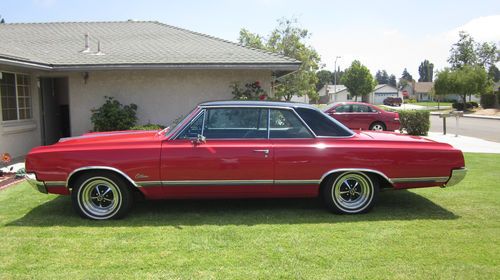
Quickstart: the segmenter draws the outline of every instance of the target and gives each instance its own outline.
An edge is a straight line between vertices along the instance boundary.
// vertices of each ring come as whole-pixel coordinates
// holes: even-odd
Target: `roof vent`
[[[104,55],[104,54],[101,49],[101,44],[100,40],[98,40],[97,45],[97,52],[95,53],[92,54],[94,55]]]
[[[84,36],[85,45],[83,50],[79,52],[84,53],[88,53],[90,52],[89,39],[89,35],[87,32]]]

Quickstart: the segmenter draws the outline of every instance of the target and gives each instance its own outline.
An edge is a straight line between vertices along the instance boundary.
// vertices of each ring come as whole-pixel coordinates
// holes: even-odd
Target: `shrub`
[[[452,105],[453,108],[459,111],[463,111],[464,109],[464,104],[461,102],[454,101]],[[467,110],[479,107],[478,103],[473,101],[469,102],[466,102],[466,108]]]
[[[401,110],[399,113],[399,117],[401,124],[401,130],[405,130],[408,134],[413,135],[427,135],[430,128],[430,115],[429,111],[405,110]]]
[[[91,121],[94,126],[94,131],[109,131],[126,130],[135,125],[137,118],[136,114],[137,108],[137,104],[123,105],[112,97],[105,96],[105,103],[98,109],[91,109],[92,114]]]
[[[150,123],[143,125],[137,125],[130,128],[130,130],[161,130],[165,128],[165,126],[159,124],[155,124]]]
[[[243,88],[239,82],[233,82],[230,86],[231,90],[232,88],[233,99],[240,100],[264,100],[268,98],[267,93],[263,90],[259,81],[254,81],[256,82],[246,83]]]
[[[406,103],[417,103],[416,99],[410,98],[406,100]]]
[[[490,108],[494,108],[496,103],[496,98],[495,94],[482,94],[481,97],[480,101],[481,105],[484,109]]]

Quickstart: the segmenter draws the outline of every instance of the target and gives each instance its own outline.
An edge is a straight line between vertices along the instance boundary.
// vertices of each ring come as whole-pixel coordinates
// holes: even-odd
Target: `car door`
[[[374,112],[369,106],[362,104],[352,104],[351,123],[352,127],[349,128],[356,129],[361,129],[365,130],[369,129],[370,125],[376,120],[377,112]]]
[[[352,118],[350,117],[351,113],[351,105],[349,104],[343,104],[345,105],[340,105],[334,108],[334,110],[329,111],[328,114],[346,126],[350,128],[352,123]]]
[[[318,175],[318,164],[313,160],[321,151],[317,147],[317,140],[311,130],[307,127],[293,110],[279,109],[271,109],[270,120],[270,138],[272,142],[274,150],[275,181],[272,190],[275,196],[296,197],[317,195]]]
[[[163,188],[166,197],[191,197],[195,198],[212,197],[257,197],[266,196],[269,186],[273,184],[273,150],[268,135],[268,108],[247,108],[231,107],[229,108],[206,108],[187,125],[175,139],[165,141],[162,146],[161,173]]]

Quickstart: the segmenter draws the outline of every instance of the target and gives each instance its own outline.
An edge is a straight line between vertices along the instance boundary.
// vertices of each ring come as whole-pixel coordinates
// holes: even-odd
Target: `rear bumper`
[[[451,175],[449,179],[446,184],[446,186],[453,186],[457,184],[462,181],[465,177],[467,172],[467,168],[464,167],[459,169],[454,169],[451,171]]]
[[[28,173],[24,176],[28,183],[36,190],[42,193],[47,194],[48,192],[44,182],[42,181],[38,181],[36,177],[36,174],[32,173]]]

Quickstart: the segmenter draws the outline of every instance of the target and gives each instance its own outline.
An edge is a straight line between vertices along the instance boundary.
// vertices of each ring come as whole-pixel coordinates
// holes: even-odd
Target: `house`
[[[104,96],[112,96],[123,104],[138,104],[138,124],[155,123],[167,125],[185,114],[197,104],[204,101],[232,99],[230,84],[235,81],[244,82],[258,81],[268,93],[272,94],[271,86],[273,79],[297,70],[300,65],[299,61],[275,54],[245,47],[225,40],[152,21],[127,21],[123,22],[80,22],[0,24],[0,107],[2,112],[0,122],[0,152],[8,152],[15,157],[25,155],[32,147],[54,143],[61,137],[76,136],[91,130],[91,109],[100,107],[105,101]]]
[[[402,96],[398,90],[397,88],[387,84],[378,84],[380,85],[376,85],[373,91],[367,95],[366,102],[377,105],[383,104],[383,102],[386,98],[391,97],[398,97],[402,98]]]
[[[419,101],[430,101],[432,100],[432,96],[431,92],[434,84],[433,82],[416,82],[414,85],[414,95],[416,100]]]
[[[344,85],[333,85],[327,84],[329,85],[325,85],[318,91],[319,99],[318,103],[321,104],[327,104],[337,102],[341,102],[350,101],[351,99],[349,93]]]

